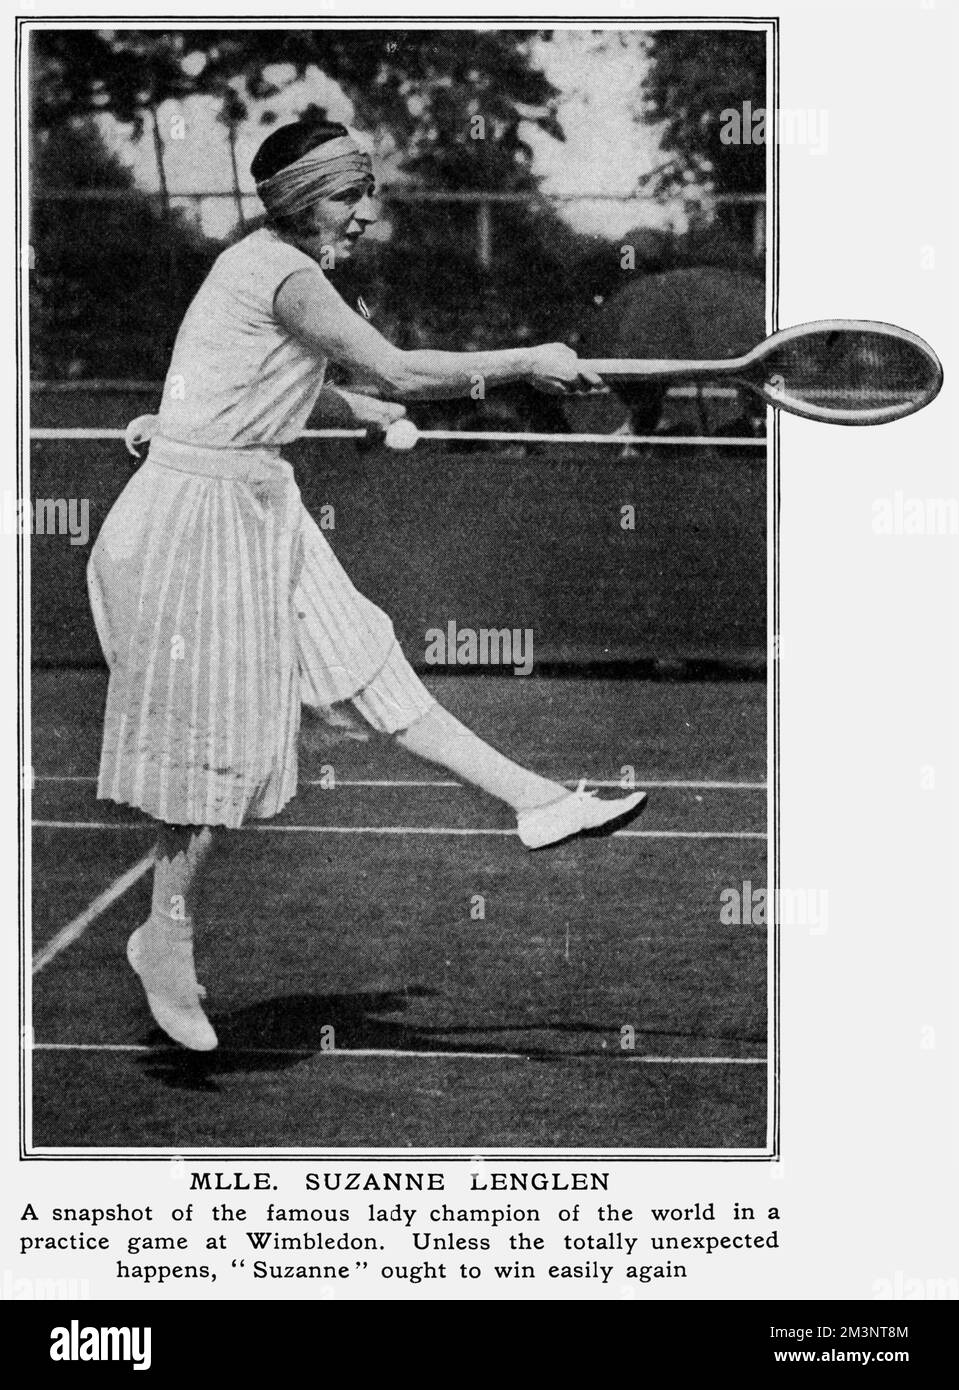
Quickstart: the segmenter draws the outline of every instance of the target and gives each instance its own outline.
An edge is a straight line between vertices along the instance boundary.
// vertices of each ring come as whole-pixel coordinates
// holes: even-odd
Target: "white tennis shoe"
[[[131,935],[127,945],[127,957],[131,966],[140,978],[151,1014],[161,1029],[176,1042],[193,1051],[211,1051],[217,1047],[218,1039],[199,1002],[207,993],[196,981],[191,942],[187,940],[164,943],[162,954],[151,950],[142,936],[148,924],[144,924]]]
[[[647,794],[641,791],[616,800],[599,801],[596,791],[586,792],[586,779],[579,782],[576,791],[544,806],[520,812],[517,817],[518,833],[521,841],[528,849],[539,849],[582,834],[609,834],[627,824],[641,814],[647,801]]]

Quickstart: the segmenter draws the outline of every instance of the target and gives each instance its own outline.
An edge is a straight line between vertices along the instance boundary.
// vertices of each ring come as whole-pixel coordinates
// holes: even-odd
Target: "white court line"
[[[121,875],[76,918],[59,931],[33,958],[32,973],[36,975],[68,946],[76,941],[91,924],[148,872],[153,862],[153,849],[148,854]],[[352,834],[476,837],[510,837],[519,834],[515,829],[485,828],[395,827],[360,827],[264,824],[243,827],[261,833]],[[673,839],[766,840],[766,832],[726,831],[648,831],[622,830],[613,833],[613,837],[657,839]],[[63,830],[102,830],[125,832],[141,830],[152,823],[148,822],[118,823],[38,820],[33,822],[34,829]]]
[[[497,837],[516,836],[519,832],[514,829],[490,828],[461,828],[398,826],[362,826],[284,825],[245,825],[242,830],[265,834],[274,833],[385,835],[478,837]],[[611,838],[686,839],[763,840],[767,838],[767,832],[739,831],[621,830],[613,832]],[[154,823],[148,821],[127,823],[115,822],[36,820],[32,827],[38,829],[69,830],[104,830],[118,832],[128,832],[142,830]]]
[[[741,790],[767,790],[767,782],[696,781],[686,780],[636,781],[626,788],[620,780],[599,780],[587,779],[587,786],[608,789],[630,790],[637,789]],[[447,788],[466,789],[466,785],[453,780],[392,780],[340,779],[336,778],[331,790],[343,787],[366,788]],[[60,783],[96,783],[96,776],[71,775],[34,774],[33,782]],[[303,779],[302,786],[323,786],[328,784],[328,779]],[[561,785],[575,787],[579,785],[579,779],[562,779]]]
[[[153,865],[154,853],[152,849],[149,853],[114,881],[106,890],[93,900],[81,914],[57,933],[33,958],[31,974],[35,975],[53,960],[60,952],[79,938],[90,924],[146,874]]]
[[[305,1053],[320,1056],[323,1060],[358,1057],[448,1059],[514,1060],[527,1061],[536,1058],[536,1054],[493,1052],[404,1050],[400,1049],[361,1049],[339,1048],[324,1052],[316,1045],[306,1044],[300,1047],[221,1047],[208,1055],[299,1056]],[[184,1056],[184,1049],[169,1045],[46,1043],[33,1043],[32,1051],[69,1051],[152,1054],[164,1055],[172,1052]],[[676,1057],[623,1054],[617,1057],[617,1062],[665,1065],[766,1065],[767,1058],[707,1057]],[[554,1060],[590,1061],[605,1055],[600,1051],[594,1054],[555,1054]]]

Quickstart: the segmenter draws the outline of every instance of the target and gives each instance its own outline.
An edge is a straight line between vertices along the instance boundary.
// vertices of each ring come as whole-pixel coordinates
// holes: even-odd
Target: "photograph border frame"
[[[30,849],[31,795],[29,620],[30,580],[28,536],[17,535],[17,754],[20,773],[18,803],[19,1051],[19,1158],[26,1161],[149,1162],[171,1158],[279,1162],[370,1163],[514,1163],[753,1162],[780,1162],[781,1106],[780,970],[781,958],[779,899],[781,851],[780,788],[780,432],[778,411],[767,409],[766,593],[767,597],[767,841],[769,894],[767,960],[766,1146],[761,1149],[496,1149],[398,1148],[280,1149],[233,1146],[222,1148],[40,1148],[32,1144],[32,997],[29,953],[31,932],[32,866]],[[620,16],[428,16],[310,17],[310,26],[323,29],[544,27],[606,29],[749,29],[767,32],[767,109],[772,112],[772,135],[767,146],[766,230],[765,264],[767,332],[778,330],[780,267],[780,167],[779,150],[780,22],[777,16]],[[238,28],[305,27],[305,16],[200,16],[112,15],[16,17],[15,125],[16,347],[17,496],[29,496],[29,339],[27,305],[29,188],[25,138],[28,134],[29,86],[26,35],[34,29],[112,27],[162,28],[169,27]]]

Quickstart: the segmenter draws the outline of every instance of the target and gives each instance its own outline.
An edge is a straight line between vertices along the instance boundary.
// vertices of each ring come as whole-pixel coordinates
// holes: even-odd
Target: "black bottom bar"
[[[897,1377],[903,1371],[924,1370],[931,1385],[934,1368],[946,1364],[955,1326],[955,1305],[947,1301],[886,1301],[652,1302],[636,1298],[629,1309],[618,1308],[600,1335],[581,1303],[575,1326],[562,1314],[549,1335],[536,1328],[538,1317],[531,1302],[516,1302],[517,1328],[508,1332],[497,1313],[498,1334],[489,1342],[490,1322],[473,1301],[447,1307],[428,1321],[436,1337],[430,1356],[424,1343],[411,1338],[410,1301],[402,1303],[403,1335],[392,1340],[377,1311],[375,1342],[396,1375],[403,1363],[426,1373],[437,1352],[447,1365],[443,1379],[457,1378],[461,1369],[451,1363],[450,1323],[462,1309],[464,1343],[474,1375],[478,1369],[472,1358],[481,1345],[499,1348],[503,1372],[535,1357],[542,1373],[558,1353],[565,1359],[574,1344],[595,1372],[605,1361],[612,1371],[610,1334],[619,1342],[615,1357],[633,1359],[643,1375],[682,1381],[690,1372],[709,1372],[717,1380],[757,1369],[775,1377],[782,1368],[844,1366]],[[299,1302],[6,1302],[2,1309],[9,1361],[19,1363],[21,1381],[40,1371],[43,1383],[69,1384],[75,1375],[128,1376],[137,1368],[163,1385],[223,1384],[224,1375],[237,1374],[249,1384],[266,1375],[274,1385],[278,1373],[304,1370],[318,1380],[338,1372],[370,1378],[370,1341],[360,1332],[362,1352],[354,1358],[355,1336],[335,1307],[340,1298]],[[357,1333],[363,1327],[363,1311],[356,1309]]]

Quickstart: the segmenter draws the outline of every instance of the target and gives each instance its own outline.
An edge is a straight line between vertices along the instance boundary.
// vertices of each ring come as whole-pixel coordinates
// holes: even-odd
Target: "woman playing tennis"
[[[603,386],[563,344],[473,353],[398,350],[343,301],[319,266],[343,262],[374,218],[372,161],[341,125],[301,122],[278,129],[263,144],[251,165],[268,223],[220,255],[190,306],[177,337],[159,414],[141,433],[152,439],[149,455],[109,513],[92,552],[88,583],[94,615],[110,674],[97,796],[139,808],[160,823],[150,917],[130,938],[127,952],[159,1027],[184,1047],[205,1052],[217,1045],[193,966],[193,910],[197,881],[217,829],[275,816],[297,791],[297,738],[303,703],[337,723],[345,714],[505,802],[516,812],[520,840],[531,849],[624,824],[644,807],[644,792],[604,802],[536,775],[494,750],[436,703],[402,655],[388,616],[356,591],[300,499],[291,467],[279,454],[304,429],[332,361],[348,369],[362,394],[344,393],[359,420],[385,425],[406,413],[395,401],[466,396],[479,376],[489,385],[523,381],[549,393],[586,391]]]

